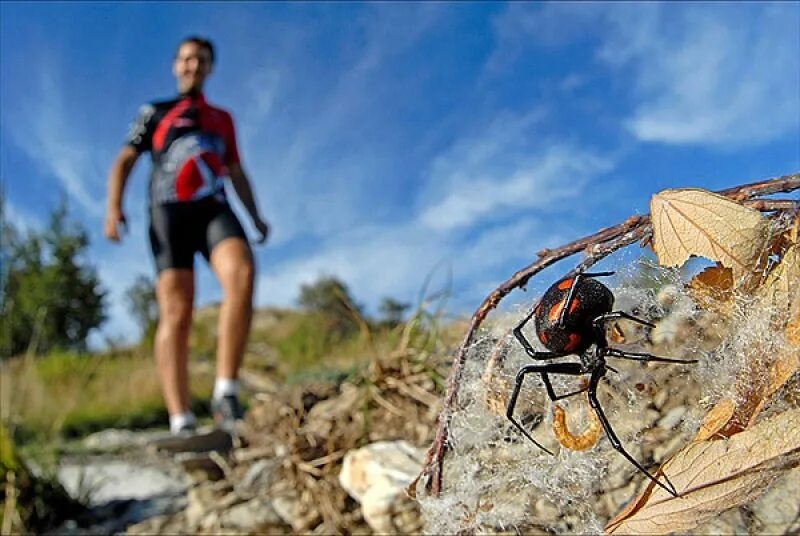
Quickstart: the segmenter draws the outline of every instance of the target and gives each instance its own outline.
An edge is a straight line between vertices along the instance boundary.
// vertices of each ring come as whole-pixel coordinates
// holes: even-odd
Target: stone
[[[138,438],[136,433],[129,430],[119,429],[107,429],[92,434],[86,437],[83,441],[83,445],[88,449],[105,451],[108,450],[114,450],[129,447],[138,443]]]
[[[131,462],[118,459],[101,459],[85,463],[65,462],[57,468],[57,477],[60,483],[72,497],[86,500],[89,506],[99,505],[113,500],[144,499],[163,494],[182,494],[187,486],[183,478],[177,477],[161,467],[139,461]]]
[[[661,409],[665,406],[664,405],[668,400],[669,396],[669,392],[665,389],[660,389],[655,395],[653,399],[653,403],[656,408]]]
[[[740,509],[735,508],[726,511],[716,516],[706,523],[693,530],[691,534],[700,535],[741,534],[749,534],[747,524]]]
[[[223,528],[231,528],[243,531],[255,531],[269,525],[283,525],[283,521],[268,501],[262,498],[256,498],[248,501],[237,504],[219,514],[219,521]]]
[[[276,474],[276,470],[281,466],[281,461],[276,459],[261,459],[250,465],[239,483],[240,487],[245,490],[252,491],[259,489],[266,489],[270,487],[274,481]]]
[[[198,485],[189,489],[187,494],[188,506],[185,513],[188,525],[191,527],[198,527],[203,525],[202,521],[211,512],[212,512],[221,500],[233,490],[232,486],[225,480],[212,484]]]
[[[345,456],[339,478],[339,482],[348,494],[360,503],[365,522],[376,532],[411,532],[420,529],[413,523],[403,522],[412,517],[404,514],[410,510],[416,511],[417,506],[405,493],[405,489],[419,473],[424,457],[425,450],[414,446],[405,441],[386,441],[374,443],[362,448],[348,452]]]
[[[224,476],[223,470],[215,460],[210,457],[208,453],[202,453],[184,452],[174,456],[175,460],[188,475],[191,480],[196,483],[210,480],[214,481],[219,480]]]
[[[303,506],[297,494],[294,490],[286,490],[286,492],[279,495],[273,499],[271,504],[272,508],[284,522],[290,525],[303,516]]]
[[[668,430],[675,428],[681,421],[687,410],[686,406],[681,405],[670,409],[664,416],[660,418],[657,424],[660,428]]]
[[[332,398],[318,402],[312,406],[308,413],[303,429],[307,433],[322,437],[330,436],[337,421],[347,420],[357,413],[357,409],[360,399],[360,390],[352,384],[345,383],[340,386],[340,394]]]
[[[677,434],[665,441],[658,444],[653,450],[653,460],[657,463],[661,463],[665,461],[673,454],[689,442],[690,438],[685,434]]]
[[[800,489],[800,468],[795,468],[774,483],[765,494],[751,504],[750,509],[754,517],[758,520],[757,531],[762,534],[796,534],[800,527],[800,519],[798,513],[800,499],[798,499],[798,489]]]

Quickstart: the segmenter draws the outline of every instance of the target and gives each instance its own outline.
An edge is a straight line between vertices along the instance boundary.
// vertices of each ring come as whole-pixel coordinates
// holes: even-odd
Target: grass
[[[81,436],[107,427],[125,427],[132,428],[162,425],[167,421],[154,363],[150,357],[133,351],[110,354],[83,354],[54,352],[44,356],[12,359],[4,362],[0,373],[3,419],[18,442],[23,443]],[[192,378],[192,394],[200,410],[204,409],[200,401],[209,397],[213,379],[206,375]]]
[[[14,358],[0,363],[0,416],[18,444],[27,450],[37,448],[35,444],[82,437],[92,432],[111,427],[140,428],[166,425],[167,418],[150,346],[145,344],[140,348],[101,353],[52,352],[47,355]],[[340,381],[350,376],[358,365],[400,349],[430,352],[438,345],[457,340],[461,330],[459,326],[442,327],[434,315],[419,311],[407,322],[398,326],[377,325],[358,319],[358,329],[344,336],[325,331],[326,321],[318,315],[291,310],[268,309],[257,311],[254,317],[250,340],[250,351],[245,357],[245,366],[256,368],[262,366],[279,381],[299,383],[323,379]],[[218,308],[208,307],[196,312],[190,340],[190,367],[193,408],[199,416],[208,415],[208,404],[213,384]],[[268,348],[269,358],[253,354],[253,348]]]

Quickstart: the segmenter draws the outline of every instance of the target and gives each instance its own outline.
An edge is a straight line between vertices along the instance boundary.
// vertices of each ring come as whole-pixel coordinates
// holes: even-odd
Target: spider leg
[[[606,347],[599,349],[603,356],[608,356],[625,359],[643,362],[656,362],[678,364],[691,364],[696,363],[700,360],[695,359],[687,360],[683,360],[656,356],[648,353],[626,352],[616,349]]]
[[[551,451],[546,448],[534,439],[515,418],[513,414],[517,401],[525,376],[530,373],[553,373],[575,375],[580,375],[584,373],[581,363],[552,363],[544,365],[526,365],[519,370],[516,377],[515,385],[507,405],[506,416],[522,434],[538,447],[549,454],[554,455]],[[548,389],[552,391],[552,386]]]
[[[558,326],[563,327],[565,323],[566,316],[571,306],[579,283],[581,279],[614,275],[614,272],[596,272],[594,273],[579,273],[574,276],[565,302],[558,321]]]
[[[679,496],[671,482],[664,476],[669,487],[661,482],[649,472],[625,450],[616,434],[613,430],[600,405],[597,395],[597,388],[600,380],[606,372],[602,366],[595,369],[592,373],[589,383],[588,396],[590,405],[596,413],[613,448],[621,454],[642,473],[648,477],[653,482],[675,497]]]
[[[588,390],[588,386],[575,391],[560,395],[556,395],[548,376],[546,372],[541,372],[540,374],[544,383],[549,397],[553,402],[573,396],[579,394]]]
[[[535,306],[518,325],[512,330],[515,337],[525,350],[529,356],[536,360],[547,360],[565,356],[569,354],[536,351],[532,346],[523,333],[522,329],[533,316],[535,313]]]
[[[634,316],[622,311],[614,311],[598,316],[593,323],[596,329],[599,329],[603,323],[609,320],[625,319],[653,328],[655,327],[655,325],[647,321]]]

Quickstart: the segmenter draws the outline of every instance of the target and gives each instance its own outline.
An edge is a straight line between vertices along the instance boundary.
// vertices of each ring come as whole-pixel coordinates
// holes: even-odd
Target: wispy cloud
[[[768,142],[800,128],[800,47],[796,33],[800,25],[800,7],[796,4],[770,5],[755,13],[724,5],[699,7],[680,12],[679,31],[658,31],[650,35],[651,42],[621,40],[622,28],[618,23],[614,39],[609,41],[601,55],[606,60],[633,68],[637,78],[636,90],[639,102],[626,124],[639,140],[665,143],[731,146]]]
[[[386,176],[387,158],[398,158],[389,147],[392,127],[386,120],[386,93],[394,89],[397,82],[392,72],[394,59],[408,53],[433,29],[442,9],[440,5],[364,5],[352,19],[353,30],[337,46],[336,69],[307,52],[318,47],[313,34],[292,34],[277,45],[283,54],[253,69],[245,85],[247,92],[244,101],[256,104],[262,113],[241,115],[239,121],[247,145],[243,154],[255,180],[265,185],[256,189],[271,217],[277,222],[272,243],[281,245],[302,236],[320,237],[364,222],[372,213],[364,206],[381,200],[369,195],[377,189],[377,176],[382,182],[395,179]],[[319,55],[330,54],[329,50],[318,50]]]
[[[42,229],[45,224],[41,218],[27,210],[23,209],[7,199],[3,199],[2,214],[2,218],[12,226],[17,232],[26,233],[33,231],[38,231]]]
[[[490,124],[479,129],[480,133],[461,140],[451,149],[434,161],[425,206],[420,216],[423,225],[434,230],[447,231],[476,225],[498,213],[521,209],[532,210],[550,207],[557,201],[579,195],[584,184],[593,177],[608,170],[612,164],[610,160],[585,149],[561,141],[546,140],[542,121],[546,115],[539,109],[520,116],[501,114],[491,120]]]
[[[101,218],[105,206],[102,198],[98,196],[103,181],[100,169],[93,157],[96,153],[93,141],[81,131],[84,123],[81,119],[82,115],[75,107],[68,106],[63,89],[63,76],[53,58],[42,60],[36,69],[31,72],[31,82],[24,93],[14,95],[14,107],[7,103],[3,106],[4,110],[3,131],[11,138],[21,151],[43,171],[56,178],[67,195],[79,205],[82,211],[96,218]]]
[[[556,47],[577,43],[597,45],[596,60],[614,69],[616,76],[629,79],[633,104],[622,124],[640,141],[719,147],[731,147],[769,142],[800,128],[800,47],[797,40],[797,29],[800,25],[800,6],[792,3],[756,6],[751,4],[583,4],[554,3],[536,6],[514,4],[496,19],[495,26],[500,44],[492,59],[494,70],[506,68],[529,46]]]

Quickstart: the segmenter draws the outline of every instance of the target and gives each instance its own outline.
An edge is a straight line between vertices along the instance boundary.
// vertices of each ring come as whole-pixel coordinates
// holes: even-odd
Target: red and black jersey
[[[213,196],[224,201],[223,179],[228,175],[227,166],[238,163],[239,159],[232,118],[228,112],[208,104],[201,93],[188,95],[171,100],[147,104],[141,107],[138,115],[129,132],[125,142],[139,152],[150,151],[153,163],[150,180],[150,204],[160,204],[195,200]]]

